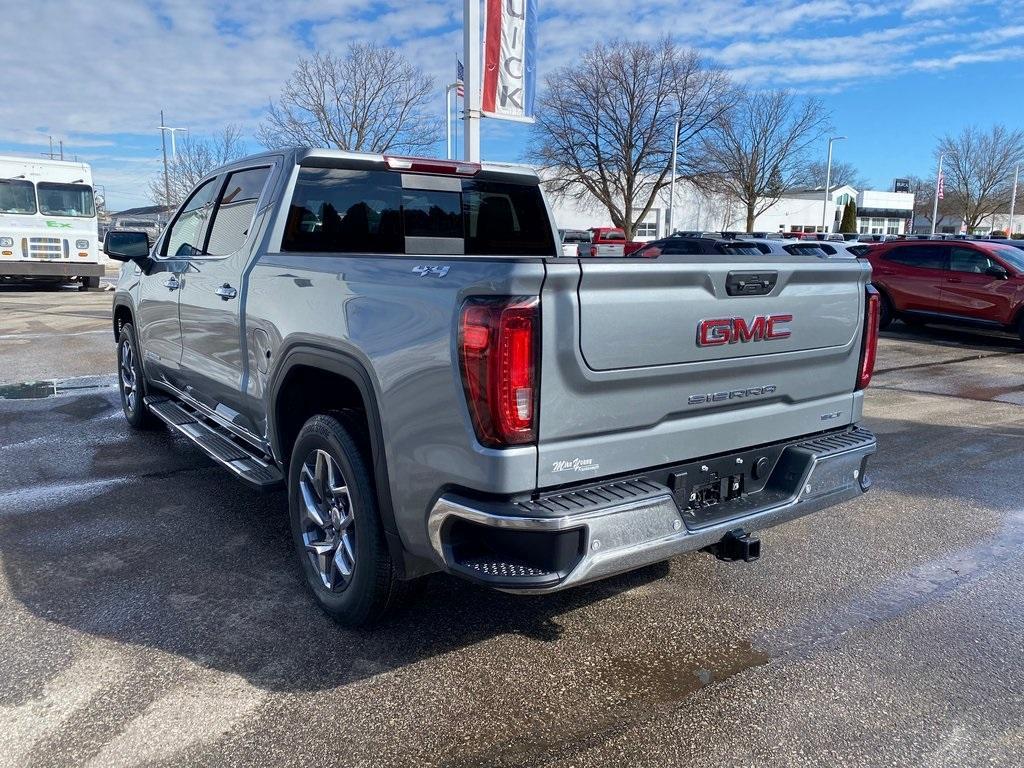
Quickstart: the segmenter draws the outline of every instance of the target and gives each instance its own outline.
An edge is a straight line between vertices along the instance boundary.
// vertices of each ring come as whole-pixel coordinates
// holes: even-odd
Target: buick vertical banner
[[[481,111],[485,116],[510,120],[533,121],[536,74],[537,0],[486,0],[486,15],[484,41],[484,68]]]

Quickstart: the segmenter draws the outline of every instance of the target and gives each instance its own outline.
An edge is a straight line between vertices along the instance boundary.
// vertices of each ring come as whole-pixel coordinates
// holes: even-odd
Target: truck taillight
[[[462,309],[459,334],[460,364],[464,389],[478,439],[483,444],[493,448],[530,443],[536,440],[538,354],[539,304],[536,298],[478,298],[468,300]]]
[[[861,390],[866,388],[871,380],[876,360],[878,339],[880,312],[880,298],[878,292],[874,287],[869,285],[867,289],[864,333],[856,389]]]

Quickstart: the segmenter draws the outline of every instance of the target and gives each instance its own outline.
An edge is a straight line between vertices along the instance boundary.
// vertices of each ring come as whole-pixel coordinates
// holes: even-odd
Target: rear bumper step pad
[[[753,531],[762,530],[862,495],[871,485],[866,473],[867,458],[877,451],[874,434],[860,426],[812,437],[806,437],[666,469],[641,473],[634,477],[547,494],[528,501],[476,499],[451,492],[441,496],[429,514],[428,530],[434,551],[449,571],[506,591],[548,592],[618,574],[684,553],[715,545],[738,527]],[[750,454],[771,456],[761,473],[747,469],[747,475],[715,478],[711,483],[671,485],[671,480],[699,474],[714,474],[716,466],[751,467]],[[573,531],[579,538],[565,540],[547,560],[556,567],[546,567],[531,554],[548,538],[563,537]],[[693,500],[706,488],[734,488],[733,480],[741,486],[737,493],[707,507]],[[492,565],[481,567],[481,551],[489,547]],[[466,544],[467,538],[479,542],[476,550]]]

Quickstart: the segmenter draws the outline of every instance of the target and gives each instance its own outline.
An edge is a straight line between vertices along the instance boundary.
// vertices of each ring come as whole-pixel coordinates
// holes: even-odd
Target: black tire
[[[1022,344],[1024,344],[1024,312],[1022,312],[1019,318],[1017,327],[1018,335]]]
[[[879,299],[880,303],[879,310],[879,330],[885,330],[890,326],[894,318],[894,313],[892,303],[885,293],[879,291]]]
[[[141,360],[141,356],[133,326],[129,323],[124,323],[119,334],[117,353],[118,385],[122,407],[127,422],[133,429],[150,430],[162,426],[162,422],[151,413],[144,404],[144,398],[146,394],[146,385]],[[129,371],[132,375],[129,382]]]
[[[375,485],[362,436],[355,419],[344,413],[335,412],[311,417],[300,430],[291,457],[288,479],[289,513],[295,549],[306,584],[321,607],[339,623],[349,626],[367,625],[381,620],[403,603],[413,588],[413,583],[398,579],[388,548],[379,514]],[[317,483],[323,452],[334,461],[335,488],[341,488],[337,474],[340,470],[344,493],[321,491],[327,483]],[[314,521],[318,518],[326,524],[321,526]],[[350,536],[347,546],[341,541]]]
[[[100,279],[97,275],[92,277],[86,277],[80,278],[79,291],[86,291],[90,289],[96,289],[100,287]]]

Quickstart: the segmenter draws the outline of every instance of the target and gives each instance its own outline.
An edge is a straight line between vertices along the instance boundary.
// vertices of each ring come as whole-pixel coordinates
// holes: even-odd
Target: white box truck
[[[97,219],[91,170],[87,163],[14,156],[0,156],[0,281],[40,281],[58,284],[79,281],[81,288],[98,287],[104,268],[99,249]]]

